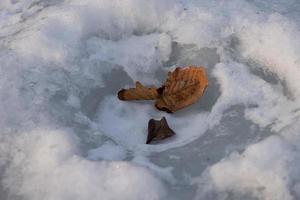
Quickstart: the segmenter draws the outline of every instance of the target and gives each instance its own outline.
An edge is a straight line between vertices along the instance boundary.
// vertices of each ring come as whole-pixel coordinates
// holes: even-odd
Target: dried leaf
[[[155,106],[157,109],[169,112],[174,112],[178,110],[196,102],[203,94],[208,84],[208,80],[206,76],[205,69],[202,67],[188,66],[190,67],[181,68],[177,67],[174,72],[169,72],[168,77],[166,81],[162,87],[158,90],[159,96],[155,104]]]
[[[136,82],[136,86],[135,88],[123,89],[118,92],[118,98],[121,100],[154,100],[158,97],[157,88],[153,87],[150,87],[148,88],[144,86],[139,82]]]
[[[151,141],[160,140],[173,136],[175,133],[168,125],[167,121],[165,117],[164,117],[160,120],[158,120],[150,119],[148,123],[148,135],[147,139],[146,144],[149,144]]]
[[[148,88],[144,86],[139,82],[136,82],[136,88],[122,89],[118,94],[118,98],[121,100],[156,100],[155,105],[157,109],[171,113],[176,111],[187,106],[196,102],[203,94],[208,84],[208,81],[204,67],[188,66],[190,67],[181,68],[177,67],[173,72],[168,72],[168,77],[166,81],[161,88],[150,87]]]

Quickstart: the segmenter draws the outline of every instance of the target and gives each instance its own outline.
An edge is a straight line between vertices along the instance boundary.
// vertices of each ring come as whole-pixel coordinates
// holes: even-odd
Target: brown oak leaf
[[[148,88],[144,86],[139,82],[137,80],[136,85],[136,87],[135,88],[123,89],[118,92],[118,98],[121,100],[154,100],[158,98],[157,88],[153,87],[150,87]]]
[[[203,94],[208,84],[208,81],[204,67],[200,67],[188,66],[190,67],[181,68],[177,67],[174,72],[169,72],[168,77],[166,81],[162,87],[158,90],[159,96],[156,101],[155,106],[157,109],[169,112],[174,112],[178,110],[196,102]]]
[[[150,119],[148,123],[148,135],[147,139],[146,144],[148,144],[152,141],[161,140],[172,136],[176,134],[175,133],[169,126],[165,117],[164,117],[160,120],[158,120]]]
[[[208,84],[208,80],[206,75],[205,68],[201,67],[191,66],[182,68],[178,67],[172,72],[169,72],[167,79],[163,86],[159,88],[151,87],[148,88],[144,86],[139,82],[136,82],[136,87],[128,89],[123,89],[119,91],[118,96],[120,100],[156,100],[155,105],[157,109],[171,113],[176,111],[196,102],[203,94]]]

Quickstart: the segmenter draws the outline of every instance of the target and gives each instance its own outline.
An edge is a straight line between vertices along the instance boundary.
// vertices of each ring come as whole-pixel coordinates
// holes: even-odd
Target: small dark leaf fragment
[[[147,144],[151,143],[151,141],[159,140],[163,140],[164,139],[172,136],[176,134],[175,133],[168,125],[167,121],[165,117],[164,117],[160,120],[158,120],[150,119],[148,123],[148,135],[146,143]]]

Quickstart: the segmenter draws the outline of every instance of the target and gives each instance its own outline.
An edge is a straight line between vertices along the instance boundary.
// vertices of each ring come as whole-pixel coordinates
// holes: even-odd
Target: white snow
[[[9,166],[5,171],[2,181],[3,187],[9,190],[12,196],[22,196],[27,199],[37,200],[40,199],[120,199],[148,199],[150,200],[163,198],[165,193],[163,184],[148,170],[131,163],[118,161],[105,161],[95,162],[86,159],[77,154],[77,141],[70,133],[59,130],[47,130],[39,129],[14,137],[10,144],[1,142],[1,148],[5,148],[4,151],[9,151],[10,157],[8,158],[10,162]],[[3,159],[3,151],[1,151],[1,158]]]
[[[73,199],[215,199],[266,199],[295,200],[300,198],[299,148],[300,100],[300,3],[295,0],[234,0],[230,1],[216,0],[209,1],[152,0],[1,0],[0,7],[0,200],[31,199],[64,200]],[[147,85],[160,85],[167,72],[179,65],[205,65],[209,78],[209,86],[204,96],[197,104],[171,115],[154,109],[153,102],[126,102],[117,100],[116,92],[123,87],[131,87],[138,80]],[[171,128],[176,132],[176,136],[154,145],[145,145],[149,118],[166,117]],[[243,111],[231,117],[230,113],[238,113],[237,107]]]

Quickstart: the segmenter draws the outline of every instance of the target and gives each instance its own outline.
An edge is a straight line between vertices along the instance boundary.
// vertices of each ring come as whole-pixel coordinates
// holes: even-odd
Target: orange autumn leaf
[[[158,97],[157,88],[153,87],[145,88],[141,83],[137,81],[136,83],[136,87],[135,88],[123,89],[118,92],[118,98],[121,100],[154,100]]]
[[[208,84],[208,81],[205,70],[203,67],[188,66],[190,67],[181,68],[177,67],[174,72],[169,72],[167,80],[158,92],[159,92],[159,97],[155,103],[155,107],[160,110],[163,110],[169,112],[174,112],[178,110],[196,102],[203,94]]]
[[[120,100],[156,100],[155,105],[157,109],[169,112],[174,112],[196,102],[203,94],[208,84],[208,81],[204,67],[188,66],[190,67],[181,68],[177,67],[173,72],[169,72],[167,79],[163,86],[159,88],[152,87],[148,88],[144,86],[139,82],[136,82],[136,88],[123,89],[119,91],[118,96]]]

